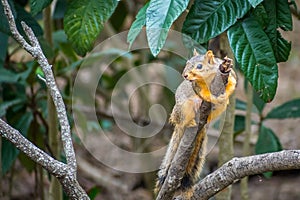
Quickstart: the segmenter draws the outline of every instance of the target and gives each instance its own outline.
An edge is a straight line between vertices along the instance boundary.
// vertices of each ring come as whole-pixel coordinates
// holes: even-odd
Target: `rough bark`
[[[285,150],[279,152],[263,154],[245,157],[239,158],[234,158],[226,163],[221,167],[214,172],[210,174],[200,181],[194,186],[194,191],[193,196],[190,198],[196,200],[208,199],[226,187],[246,176],[258,174],[269,171],[300,169],[300,150]],[[182,200],[183,199],[182,195],[175,198],[178,200]]]

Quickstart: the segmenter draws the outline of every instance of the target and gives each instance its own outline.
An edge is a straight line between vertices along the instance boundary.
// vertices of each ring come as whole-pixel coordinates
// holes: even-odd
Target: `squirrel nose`
[[[188,79],[188,75],[187,75],[182,76],[186,79],[187,77]]]

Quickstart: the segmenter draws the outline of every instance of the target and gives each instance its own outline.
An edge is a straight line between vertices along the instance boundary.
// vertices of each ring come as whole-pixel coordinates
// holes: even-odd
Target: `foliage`
[[[238,1],[232,0],[212,1],[208,0],[196,0],[191,7],[183,25],[182,32],[186,34],[199,43],[203,44],[222,33],[228,30],[228,38],[236,58],[244,74],[259,94],[262,99],[267,102],[271,101],[274,97],[276,92],[278,75],[277,63],[287,61],[291,47],[291,43],[286,41],[281,35],[277,28],[287,31],[292,30],[292,20],[288,0],[271,1],[267,0],[264,1],[260,0]],[[169,17],[173,22],[183,10],[178,8],[176,12],[177,15],[165,12],[157,12],[152,16],[151,8],[147,7],[147,3],[139,12],[136,19],[131,28],[132,30],[138,27],[139,31],[145,24],[147,30],[160,28],[162,34],[150,34],[147,32],[148,43],[153,55],[157,55],[161,49],[165,41],[166,33],[171,26],[164,24]],[[131,45],[138,32],[131,31],[128,35],[128,40]],[[168,10],[176,10],[172,0],[168,5]],[[150,1],[150,5],[155,2],[159,6],[162,0]],[[186,2],[182,0],[182,4]],[[151,23],[153,21],[158,23]],[[156,20],[161,19],[162,21]]]
[[[91,50],[96,39],[100,32],[103,28],[104,24],[108,19],[116,8],[118,1],[116,0],[109,1],[103,0],[74,0],[69,5],[67,12],[65,13],[64,24],[64,29],[68,37],[71,42],[72,46],[78,54],[84,56],[86,52]]]
[[[282,150],[282,146],[279,139],[274,131],[270,128],[266,127],[265,121],[270,120],[279,119],[283,119],[300,118],[300,99],[294,99],[284,103],[270,110],[267,114],[263,114],[265,103],[259,98],[257,94],[254,93],[253,100],[255,107],[256,108],[251,111],[259,115],[259,121],[251,123],[258,125],[259,132],[258,133],[258,139],[255,146],[255,153],[260,154],[269,152],[273,152]],[[242,115],[237,115],[235,119],[235,126],[234,131],[235,137],[240,134],[245,130],[245,117]],[[240,100],[237,100],[236,108],[237,110],[246,111],[245,107],[246,103]],[[267,177],[272,176],[272,172],[268,172],[263,174]]]

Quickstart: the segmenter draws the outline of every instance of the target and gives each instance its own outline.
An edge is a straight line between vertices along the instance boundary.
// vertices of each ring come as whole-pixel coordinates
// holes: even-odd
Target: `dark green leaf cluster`
[[[236,59],[240,66],[242,71],[263,100],[267,102],[271,101],[276,93],[278,74],[277,63],[287,61],[291,48],[291,43],[285,40],[281,35],[279,30],[288,31],[292,31],[292,22],[291,13],[288,0],[280,0],[276,1],[268,0],[223,0],[219,1],[215,0],[195,0],[189,11],[183,24],[182,32],[200,44],[206,43],[211,39],[226,31],[228,32],[228,38]],[[187,7],[188,1],[184,0],[171,0],[167,1],[159,0],[150,0],[137,14],[136,19],[132,25],[128,35],[128,41],[131,45],[139,33],[143,26],[146,26],[147,37],[149,46],[152,53],[155,57],[159,53],[164,44],[169,30],[172,24]],[[196,43],[186,44],[190,48],[194,48]]]

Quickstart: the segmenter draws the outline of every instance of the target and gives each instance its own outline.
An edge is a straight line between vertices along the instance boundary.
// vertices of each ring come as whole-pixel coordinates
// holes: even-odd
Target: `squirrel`
[[[207,120],[208,123],[216,118],[225,111],[229,102],[230,95],[234,92],[237,81],[236,73],[232,69],[232,59],[225,57],[223,60],[215,57],[212,51],[208,50],[205,55],[201,55],[194,49],[193,57],[187,61],[182,74],[185,79],[178,87],[175,94],[175,105],[173,108],[169,121],[175,127],[165,156],[160,167],[154,193],[157,195],[167,176],[168,171],[179,145],[186,128],[190,127],[197,126],[195,119],[196,114],[199,109],[202,102],[204,100],[212,104],[212,108]],[[206,126],[197,134],[194,148],[190,157],[188,163],[185,173],[178,188],[185,193],[190,190],[195,183],[199,178],[205,159],[207,138],[206,133]],[[227,74],[225,83],[219,84],[217,85],[224,85],[224,88],[213,88],[213,82],[218,79],[215,77],[221,74]],[[217,73],[219,69],[221,73]]]

